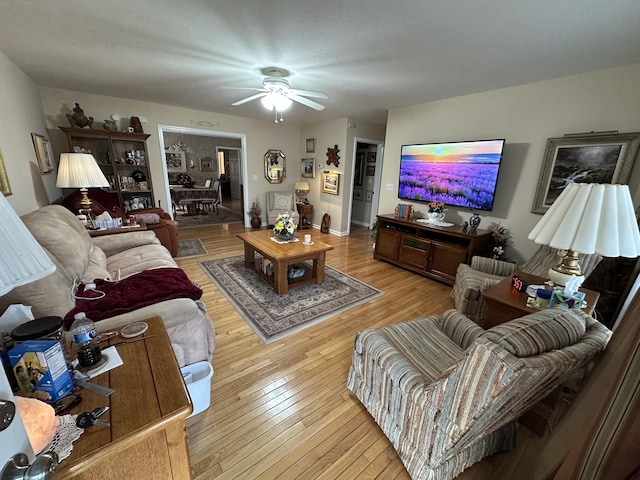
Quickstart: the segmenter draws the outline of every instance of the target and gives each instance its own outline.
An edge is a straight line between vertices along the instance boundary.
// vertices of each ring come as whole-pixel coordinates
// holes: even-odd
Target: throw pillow
[[[274,194],[274,203],[273,208],[279,210],[287,210],[292,208],[291,195]]]
[[[156,213],[137,213],[133,212],[136,216],[136,218],[145,222],[145,224],[149,225],[154,224],[158,224],[160,221],[160,216]]]

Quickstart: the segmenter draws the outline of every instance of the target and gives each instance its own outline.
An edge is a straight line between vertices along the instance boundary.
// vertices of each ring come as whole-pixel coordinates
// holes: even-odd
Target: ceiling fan
[[[322,99],[328,99],[327,95],[321,92],[315,91],[292,89],[286,77],[290,74],[285,70],[274,67],[270,67],[261,71],[267,75],[262,82],[262,88],[240,87],[226,87],[230,89],[245,90],[252,90],[260,92],[230,104],[236,106],[244,104],[254,100],[261,99],[261,102],[265,108],[275,111],[275,122],[283,121],[282,112],[290,107],[293,101],[294,101],[318,111],[324,110],[324,106],[306,97]],[[280,117],[278,120],[278,113]]]

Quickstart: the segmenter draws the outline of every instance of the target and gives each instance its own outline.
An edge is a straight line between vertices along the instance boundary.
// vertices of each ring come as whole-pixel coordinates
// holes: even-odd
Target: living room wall
[[[50,203],[50,199],[56,197],[59,191],[55,186],[55,173],[41,176],[30,133],[45,135],[46,131],[43,112],[37,87],[4,53],[0,52],[0,117],[0,152],[4,161],[12,193],[7,199],[18,214],[23,214]]]
[[[497,222],[512,231],[513,245],[507,252],[508,256],[520,261],[527,258],[539,247],[526,237],[541,216],[531,212],[547,139],[571,133],[599,131],[640,132],[640,64],[623,67],[454,98],[391,110],[388,117],[382,177],[382,185],[393,184],[392,190],[381,189],[380,213],[390,213],[399,200],[397,194],[400,149],[402,144],[505,138],[506,142],[493,212],[480,212],[482,220],[480,228],[488,228]],[[640,161],[636,161],[629,182],[635,206],[640,203]],[[470,211],[452,207],[447,209],[447,220],[457,224],[469,219]],[[414,203],[415,211],[425,212],[425,204]]]
[[[264,205],[267,190],[293,190],[293,185],[298,178],[300,151],[300,130],[298,126],[285,124],[276,124],[270,121],[252,119],[133,100],[46,87],[40,87],[39,90],[46,119],[46,125],[56,155],[69,149],[64,133],[57,126],[69,126],[65,114],[70,112],[76,102],[83,108],[85,115],[94,117],[94,128],[101,129],[104,119],[108,119],[112,113],[118,113],[122,118],[120,129],[128,127],[128,120],[131,115],[147,117],[147,123],[143,124],[144,132],[152,135],[147,142],[156,206],[159,199],[163,208],[167,209],[169,202],[164,187],[166,180],[162,170],[163,154],[158,138],[158,125],[167,125],[215,132],[245,134],[246,140],[247,170],[244,181],[245,195],[250,203],[253,198],[259,197]],[[276,186],[268,183],[264,177],[264,153],[270,149],[281,149],[287,156],[287,177],[284,183]]]

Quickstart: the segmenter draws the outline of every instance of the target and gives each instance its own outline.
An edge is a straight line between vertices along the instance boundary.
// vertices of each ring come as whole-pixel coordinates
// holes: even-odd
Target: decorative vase
[[[481,220],[479,215],[477,214],[473,214],[470,218],[469,223],[470,231],[475,232],[480,224]]]
[[[433,223],[440,223],[444,221],[445,217],[445,213],[443,212],[429,212],[429,220]]]
[[[289,241],[293,239],[294,237],[295,236],[291,233],[286,232],[282,232],[278,234],[277,233],[277,238],[284,241]]]
[[[250,220],[251,227],[254,228],[260,228],[261,226],[261,217],[257,216],[252,216]]]

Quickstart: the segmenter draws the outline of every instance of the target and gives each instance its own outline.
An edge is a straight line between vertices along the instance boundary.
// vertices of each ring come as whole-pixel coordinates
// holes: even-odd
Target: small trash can
[[[193,411],[188,418],[197,414],[209,408],[210,404],[210,396],[211,380],[213,373],[213,366],[208,362],[204,361],[182,367],[181,371],[193,405]]]

